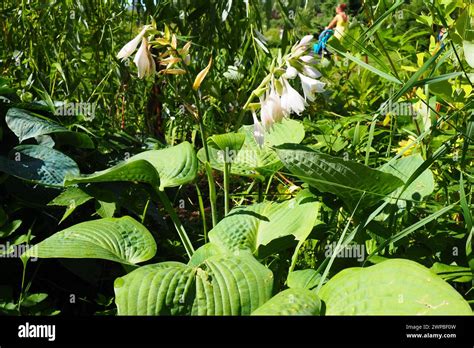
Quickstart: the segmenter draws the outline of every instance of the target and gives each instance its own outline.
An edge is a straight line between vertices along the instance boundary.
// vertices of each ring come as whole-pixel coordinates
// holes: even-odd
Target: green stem
[[[155,190],[157,194],[163,204],[166,211],[170,216],[177,232],[190,259],[194,253],[194,249],[186,232],[181,222],[169,199],[165,192],[158,189]]]
[[[211,207],[212,226],[215,227],[217,224],[218,217],[217,216],[217,209],[216,205],[217,199],[215,183],[212,174],[212,169],[209,163],[209,162],[204,163],[204,164],[208,182],[209,188],[209,196]]]
[[[224,167],[224,208],[225,216],[227,216],[229,212],[229,180],[230,168],[231,164],[226,161],[225,160]]]
[[[214,179],[212,175],[212,169],[210,165],[210,159],[208,146],[207,142],[207,138],[205,132],[203,119],[199,115],[199,128],[202,141],[205,151],[206,161],[205,166],[208,183],[209,189],[209,194],[211,210],[212,222],[214,228],[217,222],[216,189]],[[197,112],[200,113],[199,107]],[[199,103],[196,104],[199,105]]]
[[[203,224],[203,230],[204,242],[207,243],[207,224],[204,206],[202,195],[200,190],[197,184],[195,184],[198,198],[198,202],[201,216]]]
[[[271,184],[273,180],[275,173],[273,173],[269,178],[265,192],[265,197],[267,197],[269,193],[270,187],[271,189]]]

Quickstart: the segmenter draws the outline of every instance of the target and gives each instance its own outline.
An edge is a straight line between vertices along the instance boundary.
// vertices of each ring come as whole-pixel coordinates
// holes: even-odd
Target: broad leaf
[[[400,197],[402,199],[419,201],[424,197],[429,195],[433,192],[435,183],[433,175],[430,169],[427,169],[405,189]],[[416,170],[424,161],[420,154],[416,154],[407,157],[403,157],[390,164],[380,169],[383,171],[392,174],[397,177],[406,182]],[[400,188],[391,195],[397,198],[402,189]]]
[[[336,275],[323,286],[319,294],[320,298],[326,303],[326,315],[471,315],[472,311],[469,305],[459,293],[437,275],[418,263],[409,260],[399,259],[391,259],[366,268],[351,268],[343,270]]]
[[[27,139],[34,138],[41,139],[41,137],[50,134],[57,133],[58,139],[60,142],[83,148],[94,148],[94,144],[87,134],[80,133],[71,131],[64,127],[52,121],[34,114],[28,111],[16,108],[10,108],[5,116],[5,120],[8,126],[15,134],[19,138],[20,143]]]
[[[167,262],[141,267],[123,277],[116,279],[114,286],[118,315],[248,315],[271,297],[273,278],[271,271],[256,261],[251,254],[243,252],[236,255],[216,255],[206,258],[200,265],[187,265],[176,262]]]
[[[63,186],[64,179],[66,175],[79,175],[79,170],[77,164],[69,157],[58,151],[48,147],[36,145],[21,145],[14,148],[10,153],[11,160],[5,158],[0,156],[0,170],[6,173],[27,181],[40,184],[47,186]]]
[[[300,288],[301,289],[288,289],[281,292],[276,295],[252,313],[252,315],[276,315],[280,316],[285,315],[319,315],[321,308],[321,302],[315,292]]]
[[[220,150],[234,151],[237,153],[242,147],[245,141],[245,135],[242,133],[228,133],[224,134],[213,135],[207,139],[209,146],[213,147]]]
[[[281,146],[277,147],[277,152],[282,161],[290,172],[305,182],[323,192],[329,192],[340,197],[351,210],[355,207],[361,198],[360,206],[364,207],[371,206],[392,192],[403,184],[401,180],[392,175],[366,166],[356,162],[324,154],[301,145],[286,144]]]
[[[306,270],[301,270],[290,272],[288,276],[287,282],[288,288],[299,288],[311,290],[317,286],[321,280],[321,275],[316,271],[312,269],[304,269]]]
[[[197,162],[194,149],[187,141],[175,146],[163,149],[146,151],[138,154],[119,164],[108,169],[91,174],[74,177],[68,177],[66,183],[67,185],[79,183],[98,182],[125,181],[134,181],[148,183],[154,186],[159,186],[160,191],[167,187],[172,187],[181,185],[193,181],[197,173]]]
[[[141,224],[130,217],[126,216],[121,218],[108,218],[80,223],[58,232],[29,249],[24,255],[26,257],[49,258],[91,258],[104,259],[126,264],[134,264],[146,261],[152,258],[156,252],[156,244],[150,232]]]
[[[219,149],[215,147],[209,147],[209,153],[211,166],[215,169],[222,171],[224,170],[224,163],[226,159],[232,163],[231,172],[233,174],[247,176],[265,176],[273,173],[281,168],[282,164],[275,152],[271,147],[286,143],[300,143],[303,139],[305,134],[303,125],[295,120],[286,119],[279,123],[275,124],[272,129],[265,136],[265,142],[262,148],[256,143],[253,133],[253,125],[244,126],[239,129],[238,133],[245,135],[245,141],[239,152],[231,150],[227,151]],[[200,161],[205,162],[205,153],[203,148],[198,151],[198,157]]]
[[[69,215],[73,213],[76,208],[81,205],[94,198],[93,197],[78,187],[69,187],[69,188],[53,199],[48,205],[55,206],[63,206],[67,208],[64,214],[59,223],[65,220]]]
[[[244,249],[257,254],[261,257],[292,246],[294,241],[305,239],[311,231],[317,220],[319,208],[319,203],[311,202],[305,202],[305,200],[292,199],[282,203],[268,202],[235,208],[209,232],[209,240],[218,247],[232,251]]]

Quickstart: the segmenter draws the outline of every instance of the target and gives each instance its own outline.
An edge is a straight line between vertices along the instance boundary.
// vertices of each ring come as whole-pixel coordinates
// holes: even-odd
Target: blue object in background
[[[331,29],[326,29],[319,35],[318,42],[319,43],[315,43],[313,47],[314,54],[318,54],[322,55],[326,47],[327,42],[329,39],[333,34],[333,30]]]

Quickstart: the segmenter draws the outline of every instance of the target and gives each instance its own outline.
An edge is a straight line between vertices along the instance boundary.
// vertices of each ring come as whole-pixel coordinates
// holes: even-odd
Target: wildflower
[[[133,61],[137,65],[138,71],[138,77],[141,78],[155,74],[156,68],[155,63],[148,46],[148,41],[143,36],[142,43]]]
[[[268,130],[272,127],[275,122],[281,122],[284,116],[284,113],[281,105],[281,101],[280,97],[272,86],[269,92],[266,97],[261,103],[261,120],[263,125],[266,130]]]
[[[316,69],[313,67],[308,65],[304,65],[302,70],[303,74],[309,77],[313,78],[317,78],[321,77],[321,73]]]
[[[298,72],[297,69],[292,66],[288,63],[287,64],[287,68],[285,73],[284,76],[287,79],[293,79],[297,76]]]
[[[130,41],[125,45],[122,48],[117,55],[117,58],[120,59],[124,60],[133,54],[133,53],[142,40],[147,30],[152,26],[149,25],[145,25],[142,30],[135,38]]]
[[[386,115],[382,123],[382,124],[384,127],[388,125],[389,124],[391,120],[391,115],[389,111],[387,114],[386,112]]]
[[[254,137],[257,143],[260,147],[262,147],[264,143],[264,132],[265,132],[263,127],[258,120],[257,116],[254,110],[252,113],[254,124]]]
[[[294,112],[299,115],[300,113],[304,111],[306,105],[305,100],[289,83],[286,79],[282,78],[281,80],[283,87],[283,92],[281,96],[281,106],[285,114],[288,115]]]
[[[417,142],[415,137],[411,136],[409,136],[407,140],[403,140],[398,143],[399,147],[395,150],[398,154],[402,152],[403,150],[403,156],[408,156],[412,154],[417,148]]]
[[[315,37],[312,35],[306,35],[294,46],[292,51],[296,51],[301,49],[306,50],[313,39]]]
[[[313,57],[315,56],[308,55],[304,55],[306,56],[301,56],[299,59],[306,64],[315,64],[316,62],[315,58]]]
[[[324,91],[324,89],[325,83],[319,81],[315,79],[313,79],[302,74],[298,74],[300,78],[305,98],[305,100],[308,99],[313,102],[315,99],[314,93],[320,93]]]

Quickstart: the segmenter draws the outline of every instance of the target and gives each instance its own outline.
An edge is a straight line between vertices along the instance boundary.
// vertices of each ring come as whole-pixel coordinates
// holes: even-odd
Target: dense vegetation
[[[473,230],[474,64],[474,5],[462,0],[412,1],[348,1],[349,29],[341,40],[330,38],[325,55],[314,54],[313,45],[333,15],[337,1],[302,0],[228,1],[201,0],[147,1],[132,7],[129,1],[58,0],[50,1],[4,1],[1,6],[0,108],[0,313],[11,315],[99,314],[106,315],[207,315],[472,314],[474,257],[472,245]]]

